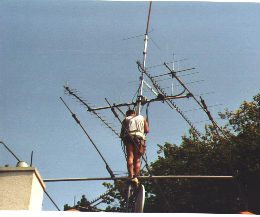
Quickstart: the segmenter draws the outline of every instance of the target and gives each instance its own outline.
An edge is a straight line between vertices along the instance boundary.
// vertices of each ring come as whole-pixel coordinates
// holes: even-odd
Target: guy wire
[[[48,193],[44,188],[44,192],[46,195],[50,200],[59,212],[60,211],[61,211],[57,205]]]
[[[81,128],[92,144],[102,159],[106,166],[106,168],[112,179],[113,178],[115,177],[115,176],[113,172],[109,166],[105,159],[99,150],[94,142],[89,135],[85,129],[82,125],[77,117],[71,110],[62,98],[61,96],[60,98],[61,100],[66,107],[69,111],[71,114],[73,118],[76,122]]]
[[[0,141],[1,145],[2,143],[3,145],[14,158],[19,162],[21,161],[14,153],[3,141]]]

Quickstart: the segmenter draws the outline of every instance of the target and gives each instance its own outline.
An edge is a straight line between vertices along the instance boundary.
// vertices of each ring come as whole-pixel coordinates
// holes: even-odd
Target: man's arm
[[[144,133],[149,133],[149,127],[148,123],[144,117]]]
[[[125,135],[125,130],[126,132],[125,127],[125,118],[122,123],[120,135],[120,138],[123,138]]]

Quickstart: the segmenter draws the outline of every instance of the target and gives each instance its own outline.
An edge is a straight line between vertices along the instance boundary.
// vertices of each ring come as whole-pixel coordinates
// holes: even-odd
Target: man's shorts
[[[123,137],[123,142],[125,146],[128,145],[133,145],[134,149],[134,151],[138,153],[138,154],[142,156],[142,154],[143,156],[146,150],[146,143],[145,143],[146,141],[141,138],[140,138],[136,136],[128,136],[124,138]]]

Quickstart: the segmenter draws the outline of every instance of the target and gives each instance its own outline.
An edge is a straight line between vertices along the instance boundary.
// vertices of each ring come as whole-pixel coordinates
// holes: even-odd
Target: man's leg
[[[134,159],[135,159],[134,164],[134,172],[136,177],[139,176],[140,176],[140,171],[141,161],[140,157],[141,159],[141,155],[137,154]]]
[[[142,140],[138,140],[138,138],[136,143],[137,147],[135,147],[134,152],[134,170],[135,176],[140,176],[141,159],[141,156],[144,154],[145,150],[145,146],[144,142],[146,141]]]
[[[127,154],[127,167],[130,179],[131,178],[134,176],[134,163],[133,165],[134,159],[134,152],[133,145],[131,143],[127,143],[126,145],[125,143]]]

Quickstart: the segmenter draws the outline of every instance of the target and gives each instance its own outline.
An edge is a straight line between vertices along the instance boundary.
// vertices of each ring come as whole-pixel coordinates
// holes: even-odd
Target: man
[[[127,156],[127,166],[129,174],[129,178],[131,179],[131,182],[137,185],[139,184],[137,177],[140,176],[141,156],[145,154],[146,145],[145,143],[146,139],[145,134],[149,132],[149,127],[147,122],[145,118],[141,115],[136,115],[135,111],[133,110],[128,110],[126,113],[126,117],[122,123],[121,133],[121,137],[126,148]]]

